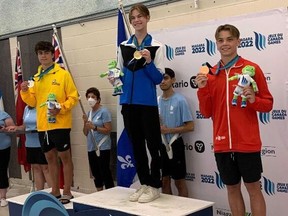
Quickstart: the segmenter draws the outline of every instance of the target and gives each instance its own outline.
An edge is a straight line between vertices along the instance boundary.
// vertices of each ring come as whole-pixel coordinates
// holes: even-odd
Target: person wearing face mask
[[[90,87],[86,92],[86,97],[88,104],[91,108],[87,115],[83,115],[83,123],[84,121],[83,132],[85,136],[87,136],[88,159],[91,172],[94,178],[94,183],[96,187],[97,191],[102,191],[105,184],[105,189],[114,187],[114,183],[111,172],[110,167],[110,160],[111,142],[110,133],[112,129],[111,118],[111,114],[108,109],[100,104],[101,100],[100,93],[98,89],[94,87]]]

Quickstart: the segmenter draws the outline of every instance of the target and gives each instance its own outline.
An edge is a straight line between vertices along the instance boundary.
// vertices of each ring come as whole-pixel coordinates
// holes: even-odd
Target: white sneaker
[[[140,197],[139,196],[138,202],[141,203],[145,203],[150,202],[160,197],[160,192],[158,188],[156,188],[148,186],[148,187]]]
[[[135,190],[137,191],[135,192],[129,196],[129,201],[134,202],[138,201],[139,197],[147,190],[148,186],[146,185],[141,185],[139,189]]]
[[[8,205],[8,203],[5,198],[1,198],[1,207],[4,207]]]

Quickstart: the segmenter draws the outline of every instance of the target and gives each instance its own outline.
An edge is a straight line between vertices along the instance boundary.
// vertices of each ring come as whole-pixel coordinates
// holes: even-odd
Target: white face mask
[[[89,99],[87,100],[90,107],[94,107],[94,106],[97,102],[97,100],[94,100],[96,99],[89,97],[91,98],[87,98]]]

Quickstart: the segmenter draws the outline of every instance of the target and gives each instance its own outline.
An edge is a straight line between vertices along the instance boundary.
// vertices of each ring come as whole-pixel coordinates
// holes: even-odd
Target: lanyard
[[[42,69],[39,75],[34,77],[35,78],[36,78],[38,77],[38,81],[40,81],[44,75],[45,75],[54,68],[54,64],[52,65],[46,69],[44,70]]]
[[[221,61],[218,62],[216,71],[215,75],[219,75],[218,74],[221,70],[225,69],[225,70],[232,67],[238,60],[240,56],[236,55],[234,58],[225,65],[222,67],[221,66]]]
[[[133,42],[134,44],[137,48],[137,50],[143,50],[144,48],[144,46],[146,43],[150,38],[148,34],[147,34],[139,46],[136,36],[134,34]]]

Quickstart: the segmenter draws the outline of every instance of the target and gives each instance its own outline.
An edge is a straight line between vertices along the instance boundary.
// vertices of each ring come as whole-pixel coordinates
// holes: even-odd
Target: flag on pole
[[[54,62],[60,65],[61,68],[66,69],[62,54],[61,48],[59,42],[57,35],[54,33],[52,36],[52,44],[54,48]]]
[[[19,46],[17,46],[16,48],[16,52],[15,73],[15,90],[16,110],[16,124],[20,126],[21,125],[23,125],[23,117],[24,109],[26,105],[23,101],[20,95],[21,85],[23,81],[22,71],[21,64],[21,56]],[[27,161],[26,157],[25,138],[25,134],[20,134],[22,135],[18,135],[17,139],[18,147],[18,162],[19,164],[24,166],[24,168],[25,172],[26,172],[30,171],[31,167],[31,166]]]
[[[54,48],[54,62],[60,65],[61,68],[66,69],[66,67],[64,61],[64,60],[61,49],[58,37],[57,36],[55,32],[52,36],[52,44]],[[59,186],[62,190],[64,187],[64,176],[63,165],[60,159],[59,158],[59,163],[60,167],[59,172]]]
[[[136,175],[136,171],[135,162],[133,154],[133,147],[131,142],[128,136],[126,129],[121,125],[122,126],[118,126],[118,131],[122,131],[118,141],[117,148],[117,185],[119,186],[128,187],[132,184],[134,179]],[[119,46],[123,41],[127,40],[126,31],[122,12],[119,8],[118,13],[118,25],[117,42],[117,46]]]
[[[0,110],[3,111],[4,111],[4,107],[3,102],[1,89],[0,91]]]
[[[118,29],[117,38],[117,47],[119,47],[119,46],[123,41],[127,40],[126,28],[125,27],[122,11],[119,8],[118,10],[118,27],[117,31]]]

